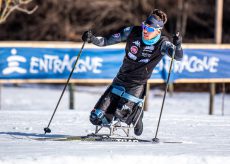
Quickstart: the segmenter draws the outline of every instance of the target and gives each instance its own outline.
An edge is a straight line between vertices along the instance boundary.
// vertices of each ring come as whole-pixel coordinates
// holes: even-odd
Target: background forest
[[[6,22],[0,25],[0,40],[4,41],[11,40],[22,40],[45,41],[80,41],[81,36],[84,31],[91,29],[98,35],[105,35],[113,32],[125,26],[138,25],[148,16],[152,9],[159,8],[166,12],[168,16],[168,21],[164,32],[169,35],[178,30],[183,34],[183,41],[189,43],[214,43],[215,15],[215,0],[112,0],[35,0],[25,7],[32,8],[37,5],[38,9],[31,15],[21,12],[13,12],[8,18]],[[230,16],[230,0],[224,0],[223,27],[223,43],[230,43],[230,31],[229,27],[230,21],[229,14]]]

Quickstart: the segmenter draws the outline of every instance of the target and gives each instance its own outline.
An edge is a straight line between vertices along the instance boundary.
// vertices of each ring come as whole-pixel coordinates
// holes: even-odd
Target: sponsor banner
[[[179,79],[213,79],[224,78],[229,79],[230,77],[230,49],[184,49],[184,56],[182,60],[180,61],[175,61],[173,67],[172,73],[172,77],[174,80]],[[166,79],[167,77],[168,72],[170,64],[170,59],[171,58],[167,57],[158,64],[154,71],[154,73],[159,73],[161,74],[163,79]]]
[[[70,72],[72,69],[80,49],[62,48],[13,48],[0,48],[0,79],[64,79],[68,77]],[[213,78],[230,78],[230,49],[184,49],[184,58],[180,61],[174,61],[172,77],[174,79],[189,79],[198,78],[202,79]],[[118,49],[110,49],[108,48],[94,49],[89,48],[84,50],[75,68],[72,78],[75,79],[113,79],[116,75],[122,63],[125,52],[124,49],[116,48]],[[153,79],[166,79],[171,60],[169,57],[165,57],[155,68],[151,77]],[[132,48],[134,54],[136,52],[137,46]]]

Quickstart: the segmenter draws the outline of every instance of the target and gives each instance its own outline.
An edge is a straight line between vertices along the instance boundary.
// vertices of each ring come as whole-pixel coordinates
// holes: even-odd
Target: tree
[[[154,8],[158,8],[166,12],[168,16],[168,21],[165,26],[164,31],[165,35],[170,35],[179,30],[183,36],[183,42],[195,42],[199,43],[203,42],[207,43],[214,42],[215,8],[215,0],[177,0],[175,1],[169,0],[115,0],[111,1],[107,0],[34,0],[29,4],[22,7],[30,8],[30,6],[39,6],[36,12],[29,17],[22,12],[15,12],[8,18],[6,23],[0,25],[0,40],[17,40],[50,41],[81,41],[81,36],[84,31],[91,29],[98,35],[106,35],[112,33],[125,26],[140,25]],[[223,42],[225,43],[230,41],[229,28],[230,17],[228,16],[230,12],[229,3],[230,5],[230,0],[224,0],[223,34]]]
[[[0,24],[5,22],[8,17],[12,12],[16,10],[19,11],[29,14],[31,14],[36,10],[38,6],[35,6],[33,9],[29,10],[27,8],[23,7],[28,4],[32,1],[34,0],[0,0]]]

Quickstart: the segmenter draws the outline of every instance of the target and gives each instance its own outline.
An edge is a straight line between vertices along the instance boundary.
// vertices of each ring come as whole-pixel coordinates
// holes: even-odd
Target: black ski
[[[30,139],[42,141],[86,141],[90,142],[90,141],[113,142],[153,142],[150,140],[139,139],[132,137],[111,137],[107,135],[100,135],[88,134],[90,135],[82,136],[74,136],[56,137],[30,137]]]
[[[102,142],[127,142],[144,143],[178,143],[178,144],[183,142],[166,141],[161,142],[153,142],[152,140],[140,139],[132,137],[112,137],[108,135],[104,135],[88,134],[90,135],[82,136],[73,136],[55,137],[28,137],[33,140],[44,141],[82,141],[95,142],[95,141]]]

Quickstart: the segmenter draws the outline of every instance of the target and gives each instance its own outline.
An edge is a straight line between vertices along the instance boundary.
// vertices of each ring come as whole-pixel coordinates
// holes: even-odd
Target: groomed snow
[[[177,143],[172,144],[130,143],[87,142],[70,141],[66,142],[54,141],[36,141],[30,139],[26,136],[33,137],[44,133],[43,128],[46,127],[63,88],[56,88],[49,86],[44,87],[1,87],[0,133],[0,164],[46,164],[50,163],[55,164],[65,164],[76,163],[74,164],[97,163],[116,164],[121,163],[140,164],[144,163],[169,164],[230,164],[230,95],[225,95],[225,115],[221,116],[221,94],[215,95],[215,106],[214,115],[208,115],[209,101],[209,93],[174,93],[173,97],[167,96],[160,127],[158,137],[162,141],[183,141],[182,145]],[[94,132],[94,127],[88,120],[89,113],[106,87],[88,87],[76,86],[75,97],[75,110],[68,110],[68,92],[66,92],[51,125],[52,133],[47,135],[84,135]],[[155,133],[162,100],[162,92],[158,90],[151,90],[150,95],[148,110],[144,115],[144,132],[140,138],[147,139],[153,138]]]

